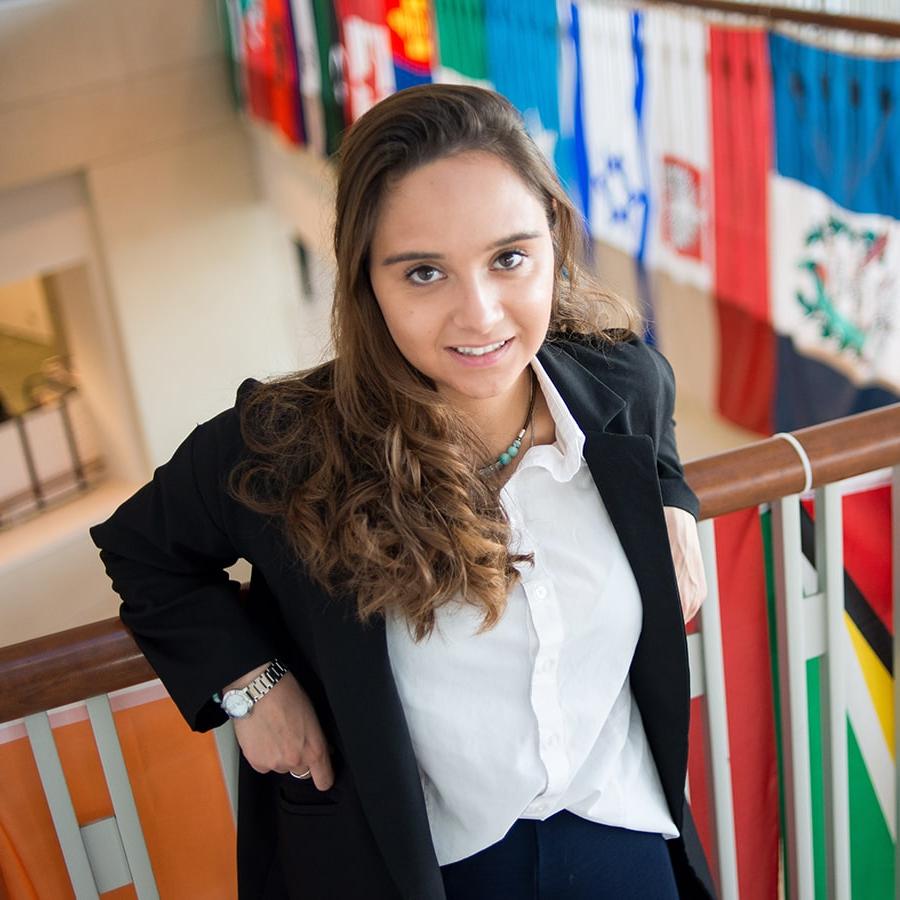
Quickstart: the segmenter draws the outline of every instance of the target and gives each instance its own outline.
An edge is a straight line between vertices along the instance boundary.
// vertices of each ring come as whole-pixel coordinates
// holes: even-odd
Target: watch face
[[[238,690],[226,692],[223,698],[222,703],[222,707],[229,716],[233,718],[240,718],[245,716],[251,711],[253,703],[244,691]]]

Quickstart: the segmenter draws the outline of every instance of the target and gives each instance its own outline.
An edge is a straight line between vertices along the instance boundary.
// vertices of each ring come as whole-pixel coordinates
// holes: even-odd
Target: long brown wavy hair
[[[526,132],[517,110],[498,93],[471,86],[431,84],[402,90],[377,104],[346,131],[339,151],[334,236],[336,280],[331,319],[334,359],[324,364],[259,384],[242,402],[240,423],[247,452],[230,474],[228,489],[233,497],[255,511],[275,517],[307,574],[330,593],[354,601],[361,622],[392,609],[403,614],[416,641],[432,633],[437,608],[455,598],[474,605],[483,612],[482,631],[497,624],[517,575],[515,564],[533,561],[533,555],[509,552],[510,525],[499,501],[499,489],[479,475],[476,467],[491,454],[471,425],[439,395],[433,382],[405,360],[389,334],[369,279],[369,253],[380,204],[397,180],[419,166],[464,151],[486,151],[506,162],[545,206],[554,247],[556,273],[548,340],[570,337],[612,342],[612,325],[636,327],[636,316],[615,297],[601,290],[582,270],[584,231],[582,222],[548,162]]]

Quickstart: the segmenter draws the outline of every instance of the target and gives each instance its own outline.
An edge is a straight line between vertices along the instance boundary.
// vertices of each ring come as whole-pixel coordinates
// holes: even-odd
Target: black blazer
[[[242,758],[239,778],[238,877],[241,898],[301,896],[305,898],[443,900],[444,890],[431,839],[417,764],[387,655],[384,622],[361,627],[351,616],[352,598],[334,598],[313,584],[290,552],[276,525],[225,496],[223,479],[245,449],[239,432],[237,411],[243,392],[256,382],[249,378],[239,387],[235,405],[196,427],[147,483],[90,533],[122,604],[121,616],[191,727],[204,732],[226,719],[211,694],[276,655],[285,661],[311,698],[332,748],[336,785],[321,794],[311,782],[276,773],[258,774]],[[629,676],[669,808],[682,837],[667,842],[682,897],[712,897],[712,881],[684,796],[688,747],[689,675],[685,633],[663,511],[664,504],[698,512],[697,499],[683,479],[673,433],[674,380],[671,367],[659,353],[635,338],[602,350],[588,341],[567,339],[544,343],[537,356],[587,438],[583,453],[634,572],[643,604],[643,624]],[[238,585],[223,571],[240,557],[252,563],[249,599],[242,602]]]

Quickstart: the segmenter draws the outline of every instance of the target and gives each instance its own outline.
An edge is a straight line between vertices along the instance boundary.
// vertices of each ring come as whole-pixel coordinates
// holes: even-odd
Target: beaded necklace
[[[489,465],[479,468],[478,473],[484,477],[492,475],[507,465],[518,455],[521,444],[532,418],[535,401],[535,385],[536,377],[533,369],[529,367],[531,373],[529,406],[525,422],[515,438],[505,451],[500,454],[496,461]]]

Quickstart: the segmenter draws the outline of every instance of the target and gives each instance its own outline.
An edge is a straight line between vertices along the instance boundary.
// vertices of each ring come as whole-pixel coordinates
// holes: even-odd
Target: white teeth
[[[453,347],[454,350],[465,355],[480,356],[494,351],[503,346],[507,342],[504,340],[481,348],[463,347]]]

